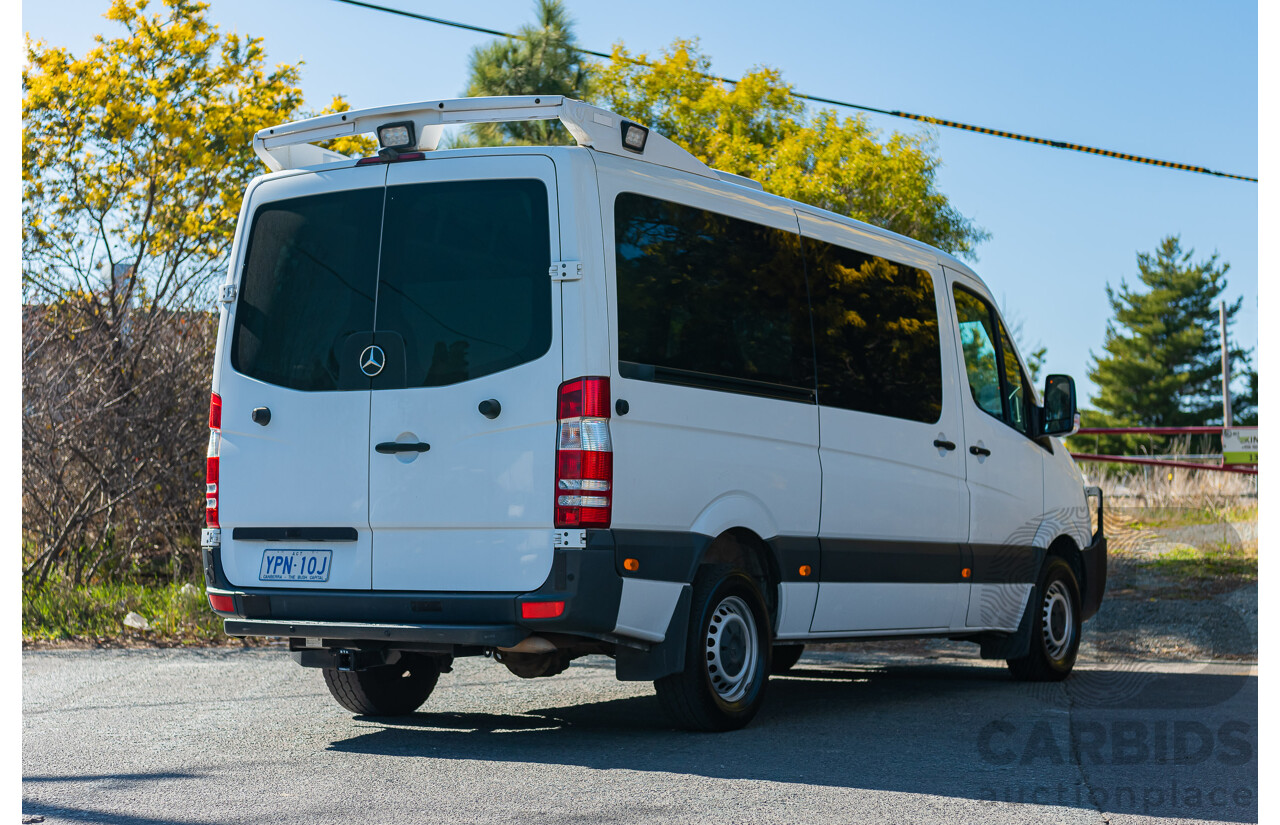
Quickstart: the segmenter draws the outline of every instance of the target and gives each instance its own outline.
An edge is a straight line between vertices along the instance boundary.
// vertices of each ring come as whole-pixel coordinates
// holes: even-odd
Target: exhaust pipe
[[[542,654],[554,652],[558,649],[552,642],[541,636],[531,635],[512,647],[498,647],[497,650],[506,653],[533,654]]]

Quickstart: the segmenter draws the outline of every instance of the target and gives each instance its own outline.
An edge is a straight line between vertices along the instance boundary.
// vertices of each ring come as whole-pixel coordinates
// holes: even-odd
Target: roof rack
[[[443,99],[334,113],[259,130],[253,140],[254,150],[272,172],[303,168],[348,159],[343,155],[312,144],[317,141],[378,131],[379,127],[412,122],[416,144],[404,151],[433,151],[437,147],[444,125],[560,119],[579,145],[599,151],[640,160],[710,178],[761,188],[758,182],[712,169],[687,151],[661,135],[605,109],[559,95]],[[630,126],[640,127],[639,150],[623,143],[624,131]]]

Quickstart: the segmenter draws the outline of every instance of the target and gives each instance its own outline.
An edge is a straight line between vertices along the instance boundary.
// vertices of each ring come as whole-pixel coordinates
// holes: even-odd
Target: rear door
[[[216,389],[222,399],[219,494],[223,568],[231,583],[238,586],[368,589],[371,571],[367,448],[370,382],[358,369],[358,352],[372,337],[386,166],[376,166],[297,175],[266,181],[252,191],[236,259],[240,274],[237,302],[230,306]],[[251,416],[259,407],[269,411],[269,422],[255,423]]]
[[[539,588],[551,569],[557,388],[562,379],[559,290],[549,278],[550,263],[559,257],[557,193],[554,162],[542,154],[435,159],[391,165],[389,170],[373,341],[384,361],[373,381],[368,438],[370,522],[373,534],[373,589],[440,591],[521,591]]]

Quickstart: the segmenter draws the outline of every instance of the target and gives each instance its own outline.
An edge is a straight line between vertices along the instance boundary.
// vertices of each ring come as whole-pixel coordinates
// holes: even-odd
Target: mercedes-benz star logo
[[[383,370],[385,363],[385,353],[381,348],[375,345],[372,345],[365,348],[360,355],[359,366],[362,372],[369,377],[377,376]]]

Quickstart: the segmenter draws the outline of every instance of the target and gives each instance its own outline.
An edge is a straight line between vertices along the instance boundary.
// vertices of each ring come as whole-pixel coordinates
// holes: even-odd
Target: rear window
[[[235,319],[231,358],[236,371],[269,383],[304,391],[368,388],[368,381],[352,380],[359,370],[344,369],[340,357],[350,338],[354,348],[362,332],[366,340],[373,327],[380,222],[382,214],[382,187],[335,192],[269,203],[258,209],[253,220]]]
[[[232,365],[237,371],[269,383],[304,391],[389,389],[448,385],[504,370],[546,354],[551,342],[550,246],[547,189],[540,180],[456,181],[345,191],[269,203],[258,210],[253,219],[232,342]],[[358,370],[361,350],[374,342],[386,352],[386,369],[372,382]]]
[[[378,343],[388,349],[388,367],[397,362],[396,348],[402,343],[405,387],[425,387],[447,385],[498,372],[536,359],[549,350],[552,330],[548,196],[544,183],[535,179],[460,181],[395,186],[388,189],[376,322]]]

